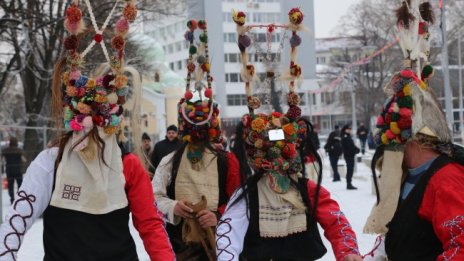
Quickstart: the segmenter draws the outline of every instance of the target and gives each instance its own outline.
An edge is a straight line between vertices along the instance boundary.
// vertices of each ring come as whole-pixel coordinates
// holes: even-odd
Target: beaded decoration
[[[123,108],[128,92],[128,79],[123,73],[123,62],[125,42],[125,38],[129,30],[129,24],[136,20],[137,10],[134,0],[127,0],[121,16],[115,24],[115,34],[111,40],[111,46],[115,54],[111,57],[105,44],[103,32],[106,28],[120,1],[116,1],[110,13],[100,29],[98,26],[89,0],[83,0],[88,10],[95,34],[91,43],[83,52],[79,52],[80,33],[85,29],[78,0],[73,0],[71,4],[67,9],[65,15],[65,27],[69,34],[64,41],[64,45],[67,52],[66,57],[67,69],[62,75],[64,108],[63,113],[64,126],[66,130],[75,132],[88,131],[95,126],[102,127],[107,134],[113,134],[119,130],[123,115]],[[104,55],[112,70],[107,74],[96,78],[92,78],[82,74],[81,70],[84,66],[85,57],[97,43],[101,47]]]
[[[289,25],[272,24],[268,25],[246,25],[246,14],[240,11],[232,13],[233,19],[237,26],[238,44],[241,54],[242,70],[241,74],[245,85],[249,113],[243,116],[242,121],[244,128],[243,138],[245,141],[246,151],[250,165],[256,171],[264,171],[269,180],[270,187],[277,193],[286,193],[290,186],[289,176],[295,174],[301,174],[302,168],[302,161],[297,150],[306,132],[307,126],[300,120],[301,110],[299,106],[300,98],[295,91],[295,82],[301,77],[301,68],[296,62],[296,54],[297,48],[301,43],[301,39],[296,32],[303,30],[303,13],[297,7],[289,11]],[[259,97],[253,95],[251,86],[256,80],[254,66],[248,60],[247,48],[254,42],[248,34],[252,28],[266,28],[268,32],[268,41],[270,41],[270,35],[277,28],[291,31],[292,35],[290,39],[290,62],[289,71],[285,78],[289,83],[289,91],[287,98],[289,108],[287,113],[273,112],[269,115],[262,113],[255,113],[256,109],[260,108],[261,104]],[[284,136],[282,140],[271,140],[268,132],[272,130],[281,130]],[[267,70],[266,77],[275,77],[275,71]]]
[[[212,83],[213,79],[210,73],[211,66],[209,60],[207,24],[205,20],[190,20],[187,24],[188,29],[185,34],[185,38],[189,43],[189,57],[187,65],[187,74],[185,91],[184,96],[178,103],[179,117],[178,115],[179,130],[184,142],[188,142],[187,153],[187,157],[195,168],[198,168],[202,158],[204,147],[199,144],[205,142],[220,143],[222,138],[218,104],[214,102],[213,96]],[[197,29],[201,30],[199,37],[199,43],[195,43],[195,32]],[[198,97],[198,100],[193,100],[195,93]],[[195,85],[192,92],[191,85]]]

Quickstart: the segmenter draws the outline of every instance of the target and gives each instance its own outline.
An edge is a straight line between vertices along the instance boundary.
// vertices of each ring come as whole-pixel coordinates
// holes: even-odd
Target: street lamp
[[[462,87],[463,89],[462,82],[462,62],[461,43],[461,39],[462,35],[461,34],[462,28],[458,28],[458,60],[459,68],[458,66],[459,74],[459,88],[458,86],[459,94],[459,120],[460,124],[459,127],[461,140],[461,144],[464,144],[464,125],[463,104],[463,92]]]
[[[354,65],[352,63],[340,61],[335,61],[335,63],[343,66],[347,72],[349,69],[349,78],[350,86],[351,100],[352,120],[352,132],[355,133],[357,129],[356,105],[356,96],[354,84],[353,69]]]

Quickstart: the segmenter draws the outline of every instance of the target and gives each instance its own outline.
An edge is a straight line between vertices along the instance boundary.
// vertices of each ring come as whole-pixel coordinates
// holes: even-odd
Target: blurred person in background
[[[354,171],[355,157],[355,155],[359,153],[360,149],[356,147],[352,138],[351,135],[352,130],[351,125],[346,125],[342,128],[341,132],[342,144],[344,158],[346,162],[347,172],[346,177],[347,185],[347,189],[350,190],[355,190],[358,188],[354,186],[352,184],[352,179]]]
[[[147,133],[143,133],[142,136],[142,144],[143,154],[143,162],[146,170],[147,170],[150,177],[151,178],[153,177],[154,173],[154,168],[151,164],[150,159],[151,155],[153,152],[152,142],[150,137]]]
[[[365,126],[364,123],[361,123],[356,133],[359,140],[360,140],[361,146],[361,152],[363,156],[365,153],[366,142],[367,140],[369,131],[368,130]]]
[[[162,159],[164,157],[172,152],[176,150],[180,147],[182,143],[181,142],[178,138],[178,128],[174,125],[170,125],[167,129],[166,138],[163,140],[156,143],[150,158],[151,164],[153,167],[155,171]]]
[[[341,139],[340,135],[339,126],[335,124],[334,130],[330,133],[325,146],[324,147],[325,151],[329,154],[330,163],[333,171],[333,182],[337,182],[341,180],[340,175],[338,171],[338,161],[343,152],[341,144]]]
[[[21,186],[23,177],[23,164],[25,160],[23,156],[23,150],[18,147],[18,141],[16,137],[11,137],[9,141],[9,146],[2,151],[2,155],[5,160],[7,180],[8,182],[8,191],[10,198],[10,203],[14,203],[13,202],[15,198],[14,193],[15,180],[19,188]]]

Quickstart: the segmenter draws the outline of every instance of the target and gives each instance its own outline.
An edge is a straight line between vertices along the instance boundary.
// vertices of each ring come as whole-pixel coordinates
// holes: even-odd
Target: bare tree
[[[63,54],[62,42],[65,35],[63,23],[64,19],[64,12],[71,1],[57,0],[0,0],[0,70],[0,94],[10,85],[14,75],[19,74],[19,78],[23,87],[26,127],[36,127],[42,124],[50,124],[51,122],[43,121],[49,114],[49,110],[51,87],[51,79],[55,63]],[[169,15],[176,14],[183,8],[183,1],[173,0],[143,0],[137,2],[142,18],[148,13],[157,15],[147,15],[155,20],[160,15]],[[25,134],[25,149],[28,160],[32,160],[41,149],[40,142],[37,131],[33,129],[28,129]],[[104,0],[92,1],[92,3],[97,23],[101,26],[116,1]],[[91,66],[93,62],[104,60],[99,58],[101,51],[95,48],[89,56],[96,59],[87,62]],[[82,42],[90,42],[94,34],[89,25],[86,34],[82,35]],[[84,20],[90,25],[88,14],[83,6],[82,8],[85,14]],[[116,13],[121,12],[122,2],[117,7]],[[111,26],[104,33],[109,35],[112,31]],[[112,37],[105,37],[106,42]]]
[[[336,32],[342,36],[356,36],[360,43],[358,58],[368,57],[374,50],[379,50],[396,39],[395,30],[396,21],[394,15],[394,10],[396,6],[387,1],[379,0],[364,0],[359,3],[352,6],[347,14],[340,21]],[[393,72],[399,69],[401,64],[401,53],[398,46],[394,46],[378,56],[368,61],[362,65],[352,67],[354,86],[357,98],[356,109],[361,121],[369,123],[371,117],[376,115],[379,111],[385,99],[383,92],[383,88],[390,78]],[[352,56],[345,54],[338,58],[341,61],[350,63],[355,62]],[[351,104],[351,99],[346,99],[344,104],[348,111]],[[337,61],[333,61],[333,66],[337,66]],[[349,77],[345,82],[350,81]]]

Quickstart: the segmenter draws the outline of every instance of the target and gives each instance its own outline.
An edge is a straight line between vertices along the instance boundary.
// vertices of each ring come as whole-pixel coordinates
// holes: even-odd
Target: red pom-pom
[[[94,40],[98,43],[100,43],[103,39],[103,38],[102,34],[95,34],[94,36]]]
[[[208,134],[210,138],[212,138],[216,137],[217,133],[215,129],[211,128],[208,130]]]
[[[396,136],[389,128],[385,133],[388,139],[390,140],[395,139]]]
[[[112,42],[111,43],[113,48],[120,51],[124,49],[125,43],[124,37],[118,35],[112,38]]]
[[[279,118],[283,115],[279,112],[274,112],[273,111],[272,116],[276,118]]]
[[[392,114],[391,113],[387,113],[385,116],[385,122],[386,124],[390,124],[392,120]]]
[[[385,124],[384,120],[382,116],[378,116],[377,121],[377,126],[381,126]]]
[[[300,117],[301,115],[301,109],[297,106],[291,106],[288,110],[286,116],[291,119],[296,119]]]
[[[403,70],[400,73],[402,77],[408,78],[412,78],[414,75],[415,74],[411,71],[413,70],[407,69]]]
[[[203,30],[205,30],[207,27],[207,22],[204,20],[200,20],[198,23],[198,27]]]
[[[79,7],[75,5],[71,5],[66,11],[66,16],[69,21],[73,23],[77,23],[82,17],[82,12],[79,8]]]
[[[400,118],[397,123],[398,127],[402,130],[411,128],[412,126],[412,119],[409,117],[400,117]]]
[[[410,118],[412,115],[412,110],[408,108],[400,108],[399,113],[401,117],[406,117]]]
[[[291,143],[287,143],[285,147],[282,149],[282,153],[285,158],[294,158],[296,155],[296,150],[295,145]]]
[[[207,88],[205,91],[204,95],[206,96],[204,97],[211,98],[212,98],[212,94],[213,94],[212,88]]]
[[[197,21],[192,19],[193,20],[188,21],[187,23],[187,27],[192,31],[196,30],[198,26],[198,22]]]
[[[100,126],[104,125],[103,124],[103,117],[99,115],[94,115],[93,114],[92,119],[95,125]]]
[[[64,41],[64,47],[68,50],[73,50],[77,49],[79,45],[79,41],[78,37],[74,35],[69,35],[71,36],[66,37]]]
[[[133,4],[129,4],[124,8],[123,13],[124,18],[128,20],[130,22],[134,22],[136,18],[137,14],[137,9]]]
[[[184,98],[187,100],[189,100],[193,98],[193,96],[192,92],[188,91],[186,91],[184,95]]]

